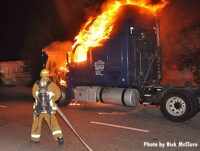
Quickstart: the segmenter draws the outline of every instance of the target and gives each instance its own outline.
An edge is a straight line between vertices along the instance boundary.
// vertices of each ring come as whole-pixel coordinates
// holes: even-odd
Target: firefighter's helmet
[[[48,77],[49,75],[49,70],[45,69],[44,69],[40,72],[40,76],[43,77]]]

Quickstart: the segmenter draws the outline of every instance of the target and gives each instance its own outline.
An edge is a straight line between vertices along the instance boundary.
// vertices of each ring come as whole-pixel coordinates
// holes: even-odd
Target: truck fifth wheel
[[[180,122],[187,120],[196,115],[200,107],[200,86],[186,86],[188,87],[165,86],[159,85],[162,77],[161,64],[161,53],[159,35],[159,31],[155,16],[149,12],[139,13],[141,8],[130,6],[126,6],[121,9],[122,13],[117,20],[110,38],[105,42],[103,46],[92,48],[87,52],[87,61],[79,62],[67,59],[69,71],[66,78],[67,84],[68,85],[64,92],[65,94],[64,101],[68,102],[73,99],[85,102],[100,102],[135,107],[139,103],[148,103],[158,105],[160,105],[160,110],[165,117],[171,121]],[[68,54],[67,58],[71,58]]]

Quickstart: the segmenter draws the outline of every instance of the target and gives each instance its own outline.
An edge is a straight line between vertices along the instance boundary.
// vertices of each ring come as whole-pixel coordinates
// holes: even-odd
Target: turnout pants
[[[33,121],[31,135],[31,141],[35,142],[39,142],[40,141],[41,131],[41,126],[43,118],[44,118],[48,125],[52,133],[54,141],[58,141],[58,137],[63,137],[62,132],[59,125],[55,115],[55,113],[51,113],[51,115],[50,115],[46,113],[42,113],[38,116],[36,116],[36,117]]]

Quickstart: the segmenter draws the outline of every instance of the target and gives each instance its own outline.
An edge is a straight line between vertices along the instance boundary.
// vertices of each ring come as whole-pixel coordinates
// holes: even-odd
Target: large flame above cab
[[[81,62],[86,60],[87,58],[87,54],[88,50],[92,47],[97,47],[103,45],[103,41],[104,41],[109,38],[113,28],[114,22],[116,21],[118,12],[120,7],[126,5],[134,5],[142,7],[148,9],[154,13],[158,10],[164,8],[168,2],[166,1],[168,0],[161,0],[159,3],[153,4],[149,1],[151,0],[118,0],[120,1],[113,0],[109,0],[103,5],[102,9],[102,13],[96,17],[90,17],[86,23],[84,24],[79,33],[75,38],[75,42],[72,47],[75,53],[74,54],[74,58],[73,58],[75,62]]]

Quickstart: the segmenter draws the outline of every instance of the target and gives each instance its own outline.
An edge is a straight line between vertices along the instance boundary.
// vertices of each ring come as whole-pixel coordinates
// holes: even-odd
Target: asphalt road
[[[109,105],[98,103],[76,103],[75,105],[71,105],[67,107],[61,107],[61,109],[84,141],[95,151],[149,151],[154,150],[158,151],[162,150],[173,151],[185,150],[196,151],[200,151],[200,112],[193,118],[183,123],[174,123],[165,119],[160,112],[159,107],[139,105],[138,107],[132,108],[114,105]],[[33,101],[30,88],[12,88],[0,87],[0,151],[85,151],[87,150],[67,126],[61,118],[57,115],[61,128],[64,134],[65,144],[63,145],[59,145],[53,141],[51,134],[45,122],[43,121],[41,141],[38,145],[30,142],[30,134],[32,122],[32,105]]]

